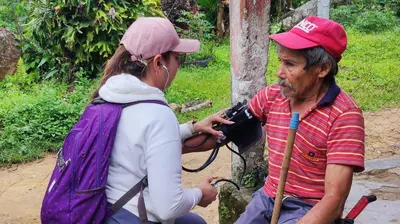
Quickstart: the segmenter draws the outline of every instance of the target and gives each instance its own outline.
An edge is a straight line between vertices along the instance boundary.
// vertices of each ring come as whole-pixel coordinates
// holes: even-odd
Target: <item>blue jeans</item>
[[[261,224],[270,223],[271,221],[274,204],[274,199],[270,197],[265,194],[263,188],[261,188],[253,194],[252,198],[250,202],[247,206],[245,211],[239,218],[234,224]],[[305,202],[299,199],[292,197],[288,197],[283,200],[279,218],[278,223],[281,224],[294,224],[302,218],[313,206],[313,204]]]
[[[119,211],[114,214],[107,220],[107,224],[140,224],[140,220],[137,216],[123,208],[122,207]],[[175,224],[207,224],[205,220],[200,216],[196,214],[192,213],[188,213],[188,214],[178,218],[175,220]],[[160,224],[154,222],[148,221],[149,224]]]

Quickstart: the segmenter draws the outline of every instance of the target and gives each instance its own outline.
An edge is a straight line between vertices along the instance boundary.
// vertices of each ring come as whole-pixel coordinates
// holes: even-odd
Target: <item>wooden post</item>
[[[219,39],[223,38],[225,32],[224,25],[223,14],[224,16],[224,4],[223,0],[220,0],[219,3],[218,7],[217,22],[217,38]]]
[[[277,224],[278,222],[284,191],[288,172],[291,159],[292,151],[294,143],[296,133],[299,121],[299,114],[298,112],[294,112],[291,119],[289,131],[286,144],[286,148],[284,154],[284,156],[281,169],[279,182],[275,200],[274,205],[273,213],[272,215],[271,224]]]

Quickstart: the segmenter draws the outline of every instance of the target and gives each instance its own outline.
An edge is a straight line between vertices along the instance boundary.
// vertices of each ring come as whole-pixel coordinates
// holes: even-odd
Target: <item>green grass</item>
[[[21,68],[18,75],[10,77],[5,81],[0,83],[0,166],[11,163],[25,162],[43,156],[44,152],[57,150],[61,144],[66,133],[77,120],[92,91],[97,85],[98,80],[90,81],[84,78],[77,80],[73,93],[69,86],[49,81],[37,83],[37,74],[26,74]],[[353,96],[360,106],[366,111],[373,111],[388,107],[400,106],[400,30],[397,28],[392,31],[388,31],[372,34],[364,34],[352,29],[348,30],[349,41],[348,48],[339,64],[340,69],[337,79],[338,84],[346,91]],[[169,102],[182,103],[199,98],[203,100],[211,100],[213,103],[212,107],[197,111],[177,115],[180,122],[184,122],[194,119],[201,119],[223,108],[228,108],[231,102],[230,95],[230,63],[229,42],[227,41],[215,49],[216,59],[206,68],[185,67],[180,69],[176,78],[166,95]],[[269,62],[266,77],[268,84],[275,83],[278,63],[275,47],[271,43],[269,54]]]
[[[398,27],[393,30],[374,34],[364,34],[351,30],[350,31],[348,48],[340,64],[340,71],[338,75],[338,84],[344,88],[348,93],[352,95],[364,111],[373,111],[388,107],[400,106],[400,37],[400,28]]]
[[[185,122],[189,120],[203,118],[223,108],[228,108],[230,105],[230,64],[229,43],[225,43],[215,49],[216,59],[206,68],[185,67],[180,69],[172,85],[169,89],[166,95],[169,102],[182,103],[198,98],[204,100],[211,100],[213,104],[211,108],[206,108],[206,109],[177,115],[180,122]]]

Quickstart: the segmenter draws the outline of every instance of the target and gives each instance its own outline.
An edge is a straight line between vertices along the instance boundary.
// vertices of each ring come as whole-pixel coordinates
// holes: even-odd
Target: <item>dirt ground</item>
[[[0,223],[40,223],[39,217],[41,202],[55,162],[55,154],[49,154],[44,158],[35,162],[0,169]],[[366,159],[372,159],[388,157],[395,155],[400,155],[400,114],[400,108],[384,110],[376,113],[365,113],[366,123],[366,131],[367,135],[366,140],[367,145],[366,152]],[[229,177],[231,173],[230,169],[231,155],[227,149],[223,149],[213,164],[202,172],[194,174],[184,172],[183,179],[185,187],[194,187],[199,183],[201,179],[211,176]],[[214,224],[218,223],[218,201],[206,208],[196,207],[194,211],[206,219],[209,224]],[[205,161],[209,153],[202,153],[185,155],[183,159],[184,165],[190,168],[198,167]],[[396,178],[396,176],[389,176],[386,178]],[[385,174],[379,173],[380,176]]]

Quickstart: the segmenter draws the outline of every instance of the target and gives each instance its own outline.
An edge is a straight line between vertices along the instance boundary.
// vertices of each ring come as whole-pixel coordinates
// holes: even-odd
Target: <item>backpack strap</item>
[[[111,208],[114,213],[115,213],[119,210],[129,201],[136,195],[140,192],[138,207],[139,211],[139,215],[142,221],[142,213],[143,213],[142,209],[144,208],[144,214],[146,217],[146,222],[147,220],[147,213],[145,209],[145,207],[143,195],[143,191],[148,185],[148,183],[147,176],[146,176],[141,180],[128,191],[119,199],[113,204]],[[140,205],[142,204],[143,206]]]
[[[141,103],[150,103],[162,105],[169,107],[169,105],[163,101],[159,100],[139,100],[141,101],[136,101],[128,103],[120,104],[121,106],[122,104],[122,108],[124,108]],[[97,105],[99,104],[110,103],[110,102],[105,101],[105,100],[99,97],[97,97],[91,101],[91,104]],[[119,104],[117,103],[111,103],[112,104]]]
[[[166,103],[162,101],[158,100],[140,100],[142,101],[137,101],[124,104],[122,104],[123,109],[124,108],[134,105],[141,103],[150,103],[162,105],[169,107],[170,106]]]

